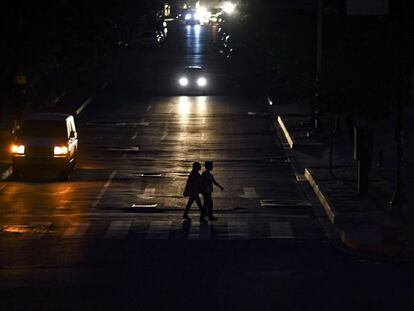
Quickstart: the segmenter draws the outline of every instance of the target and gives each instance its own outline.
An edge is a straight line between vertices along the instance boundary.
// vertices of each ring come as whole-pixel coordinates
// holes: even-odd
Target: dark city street
[[[0,310],[337,310],[414,310],[414,193],[414,131],[413,116],[414,12],[408,0],[397,6],[390,0],[370,0],[368,6],[352,0],[135,1],[130,0],[30,2],[21,0],[9,6],[3,14],[7,30],[1,53],[2,72],[0,90]],[[194,201],[188,216],[184,210],[188,199],[201,198],[201,210]]]

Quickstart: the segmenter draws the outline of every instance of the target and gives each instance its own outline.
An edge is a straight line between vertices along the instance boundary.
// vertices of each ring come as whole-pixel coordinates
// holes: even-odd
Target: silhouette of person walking
[[[213,169],[213,162],[211,161],[206,161],[205,164],[205,171],[201,174],[202,193],[204,200],[204,206],[203,204],[204,211],[207,211],[208,217],[210,221],[217,220],[217,219],[213,214],[213,201],[212,197],[213,189],[213,184],[218,187],[223,191],[224,189],[214,178],[214,177],[211,172]]]
[[[183,219],[188,220],[192,220],[188,215],[191,207],[194,201],[195,201],[200,210],[200,222],[206,222],[204,209],[199,196],[200,190],[200,185],[201,177],[199,172],[201,169],[201,165],[198,161],[193,163],[193,168],[187,180],[183,195],[186,197],[189,197],[187,204],[184,211]]]

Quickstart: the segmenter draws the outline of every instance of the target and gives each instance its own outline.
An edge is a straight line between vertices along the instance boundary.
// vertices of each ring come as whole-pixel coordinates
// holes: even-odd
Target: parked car
[[[16,134],[15,140],[11,148],[12,156],[12,164],[13,174],[17,179],[37,168],[57,169],[60,180],[67,180],[70,174],[75,168],[77,160],[78,150],[78,140],[74,117],[68,114],[52,113],[36,113],[26,117],[23,122],[22,126]]]

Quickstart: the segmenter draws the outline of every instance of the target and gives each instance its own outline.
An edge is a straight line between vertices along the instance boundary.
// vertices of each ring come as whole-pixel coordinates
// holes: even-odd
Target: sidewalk
[[[340,238],[345,245],[355,251],[370,256],[398,260],[414,260],[414,249],[413,228],[408,225],[410,219],[405,215],[403,221],[405,226],[396,226],[395,222],[387,224],[388,219],[385,214],[388,209],[394,190],[394,150],[392,139],[392,121],[388,122],[377,134],[375,145],[375,150],[389,146],[383,150],[385,164],[377,168],[375,158],[370,172],[368,196],[357,195],[357,172],[356,163],[353,159],[353,142],[344,135],[339,135],[334,139],[333,168],[332,173],[329,172],[329,129],[325,128],[317,134],[312,133],[307,107],[294,104],[288,105],[280,105],[274,104],[269,107],[275,119],[279,133],[297,173],[302,174],[312,188],[324,209],[329,221],[340,234]],[[406,188],[407,193],[412,185],[411,167],[407,165]],[[414,152],[410,145],[405,154],[407,164],[414,159]],[[407,122],[406,133],[413,130]],[[407,115],[412,115],[412,107],[408,107]],[[412,202],[409,197],[414,196],[409,192],[408,202]]]

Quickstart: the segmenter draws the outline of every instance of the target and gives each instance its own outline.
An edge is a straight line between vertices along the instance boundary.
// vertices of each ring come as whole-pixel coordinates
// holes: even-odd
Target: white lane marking
[[[9,178],[12,173],[12,170],[13,172],[11,165],[9,168],[2,173],[0,178],[1,180],[5,180],[5,179]],[[4,188],[3,186],[2,190]]]
[[[5,184],[0,185],[0,191],[2,191],[7,185],[7,183],[3,183]]]
[[[146,110],[146,111],[150,111],[152,107],[153,106],[149,105]]]
[[[307,180],[305,176],[303,175],[305,174],[295,174],[295,177],[298,182],[307,182]]]
[[[165,140],[165,139],[167,136],[168,135],[168,131],[164,131],[164,133],[162,137],[161,136],[161,141]]]
[[[79,115],[86,107],[93,99],[93,96],[90,97],[75,111],[76,115]]]
[[[124,159],[126,158],[128,154],[128,149],[127,152],[126,150],[122,156],[123,160]]]
[[[190,231],[188,235],[188,239],[193,240],[198,240],[196,239],[205,240],[209,240],[210,238],[210,226],[208,223],[192,222],[191,221],[191,226]]]
[[[172,224],[172,221],[152,221],[147,232],[146,239],[168,239],[170,232]]]
[[[243,195],[240,195],[240,197],[248,199],[253,199],[258,197],[258,196],[254,187],[244,187],[243,190]]]
[[[132,204],[131,207],[134,208],[155,208],[159,205],[156,203],[152,204]],[[139,214],[143,214],[145,213],[141,213]]]
[[[230,240],[231,239],[249,239],[250,237],[248,222],[238,221],[229,221],[227,225]]]
[[[63,233],[63,237],[68,238],[79,238],[83,236],[86,233],[90,226],[90,223],[88,222],[83,222],[81,223],[75,223],[71,224],[69,228]]]
[[[145,121],[145,118],[142,118],[140,122],[139,121],[138,125],[143,126],[149,126],[150,123]]]
[[[106,232],[105,236],[103,237],[106,239],[121,239],[125,238],[128,234],[131,226],[132,224],[132,220],[121,220],[119,221],[112,221],[109,227]]]
[[[131,140],[135,140],[137,138],[138,132],[137,130],[131,138]]]
[[[69,187],[67,187],[62,190],[55,193],[52,194],[54,195],[61,195],[66,193],[70,191],[71,188]]]
[[[156,189],[154,188],[145,188],[144,193],[142,195],[138,195],[139,198],[146,199],[150,199],[154,198],[155,193]]]
[[[293,239],[294,237],[291,227],[290,223],[288,222],[271,222],[270,225],[271,238],[274,239]]]
[[[99,203],[102,198],[109,187],[113,179],[117,173],[117,170],[114,170],[110,175],[107,182],[106,182],[98,195],[96,200],[93,205],[93,207],[96,207]]]
[[[21,239],[28,240],[37,240],[42,238],[48,231],[51,225],[51,222],[47,222],[43,223],[34,223],[28,226],[29,227],[34,227],[34,229],[22,235]]]
[[[128,151],[126,152],[132,151],[134,152],[139,151],[139,147],[137,146],[131,146],[129,147],[124,148],[122,147],[107,147],[106,150],[109,151]]]

